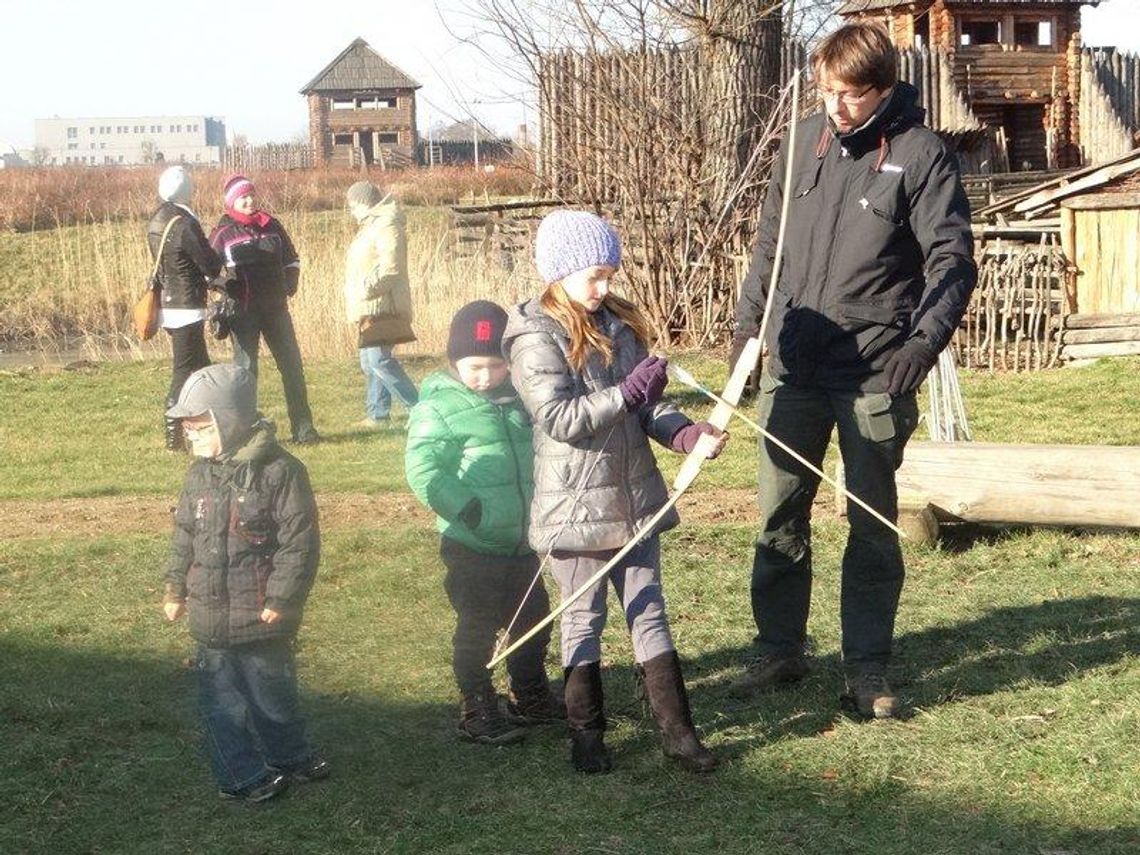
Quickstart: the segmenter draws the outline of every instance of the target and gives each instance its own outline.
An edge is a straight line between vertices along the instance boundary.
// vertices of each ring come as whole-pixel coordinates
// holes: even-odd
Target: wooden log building
[[[838,12],[849,20],[871,20],[884,24],[899,49],[927,48],[951,56],[954,80],[980,122],[1004,130],[1011,170],[1075,167],[1083,163],[1079,143],[1079,111],[1081,63],[1080,6],[1097,4],[1100,0],[847,0]]]
[[[376,164],[382,167],[414,163],[418,139],[416,124],[416,91],[421,85],[377,53],[361,38],[357,38],[300,90],[308,99],[310,140],[316,165],[368,166]]]

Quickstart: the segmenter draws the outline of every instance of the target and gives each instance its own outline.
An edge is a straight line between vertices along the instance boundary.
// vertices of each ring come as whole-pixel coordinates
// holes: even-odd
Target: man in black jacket
[[[761,420],[768,430],[819,466],[836,426],[849,489],[889,519],[898,517],[895,472],[917,420],[916,390],[957,328],[976,280],[968,208],[953,152],[923,124],[915,88],[897,80],[895,49],[880,26],[850,23],[824,40],[813,56],[813,73],[824,110],[800,124],[795,153],[782,148],[761,214],[758,240],[737,307],[732,364],[748,338],[757,335],[767,297],[784,192],[791,192],[783,264],[766,331],[767,364],[758,389]],[[732,686],[738,696],[801,679],[808,669],[804,650],[812,577],[809,511],[820,480],[770,443],[760,443],[759,485],[762,525],[755,549],[751,588],[758,657]],[[898,703],[885,677],[904,569],[897,535],[857,506],[849,506],[850,533],[842,563],[841,626],[847,702],[863,717],[896,716]],[[785,158],[793,155],[792,187],[784,188]]]

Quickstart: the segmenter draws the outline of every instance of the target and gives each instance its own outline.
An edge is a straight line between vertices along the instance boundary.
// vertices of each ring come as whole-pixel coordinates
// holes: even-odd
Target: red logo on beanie
[[[478,320],[475,326],[475,340],[478,342],[490,342],[492,337],[492,323],[488,320]]]

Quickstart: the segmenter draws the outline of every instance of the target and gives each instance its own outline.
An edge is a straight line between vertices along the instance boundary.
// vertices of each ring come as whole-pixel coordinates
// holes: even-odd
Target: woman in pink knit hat
[[[223,259],[231,281],[227,289],[238,305],[230,334],[234,349],[234,362],[257,376],[260,340],[263,336],[281,373],[293,441],[299,443],[319,442],[309,405],[301,357],[288,304],[298,287],[300,260],[291,240],[280,222],[259,207],[256,191],[252,181],[242,174],[228,176],[223,185],[225,212],[210,236],[210,244]]]

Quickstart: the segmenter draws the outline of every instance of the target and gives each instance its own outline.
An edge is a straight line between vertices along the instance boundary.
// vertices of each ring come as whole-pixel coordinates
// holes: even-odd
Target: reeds
[[[110,220],[140,220],[155,207],[157,180],[163,166],[122,168],[62,167],[0,170],[0,232],[24,232]],[[532,191],[533,175],[526,169],[499,162],[491,171],[456,166],[363,173],[349,169],[266,170],[249,173],[265,199],[278,211],[343,209],[345,188],[364,177],[382,186],[398,186],[406,204],[437,205],[456,203],[464,199],[526,195]],[[192,206],[211,222],[221,210],[221,185],[227,173],[215,168],[192,168],[196,189]]]
[[[144,173],[149,194],[154,183],[154,171],[89,170],[84,178],[117,195],[117,208],[104,199],[102,216],[94,215],[94,206],[85,202],[81,224],[67,223],[77,209],[53,212],[54,224],[26,234],[0,233],[0,335],[12,348],[51,349],[64,340],[79,341],[87,357],[166,355],[170,349],[164,334],[142,345],[133,338],[128,325],[129,309],[144,287],[151,265],[144,234],[146,219],[155,204],[121,176]],[[276,183],[255,177],[266,206],[277,214],[294,240],[302,259],[301,284],[291,307],[302,351],[307,358],[349,357],[356,351],[355,332],[345,318],[343,295],[344,255],[357,226],[341,205],[346,185],[360,177],[354,172],[334,182],[330,174],[311,171],[273,175]],[[525,299],[539,287],[530,268],[507,273],[485,257],[454,258],[446,209],[416,205],[415,200],[458,196],[462,183],[447,184],[447,175],[458,170],[421,170],[399,183],[398,191],[408,204],[409,269],[418,341],[404,348],[405,352],[435,353],[445,349],[448,325],[455,308],[472,299],[491,299],[505,305]],[[222,210],[212,192],[208,198],[202,185],[216,186],[213,181],[198,180],[196,197],[207,233]],[[51,170],[63,182],[79,179],[83,170]],[[336,210],[318,210],[321,199],[335,203]]]
[[[165,335],[143,345],[135,341],[128,328],[128,309],[142,292],[151,264],[141,221],[101,221],[79,226],[62,226],[29,234],[0,236],[0,326],[6,339],[23,348],[52,348],[64,339],[81,340],[89,358],[118,355],[155,356],[169,352]],[[520,301],[536,290],[538,283],[529,269],[507,273],[485,257],[455,258],[451,252],[447,213],[441,209],[408,207],[409,272],[419,341],[406,349],[410,352],[438,352],[444,349],[450,317],[456,308],[471,299],[492,299],[504,305]],[[344,254],[357,226],[354,221],[343,212],[297,210],[278,214],[302,256],[300,291],[290,303],[303,354],[316,358],[347,356],[355,350],[355,334],[345,318],[343,295]]]

